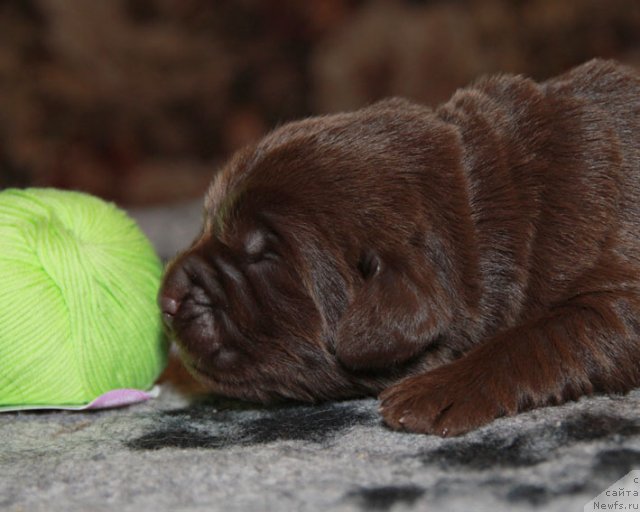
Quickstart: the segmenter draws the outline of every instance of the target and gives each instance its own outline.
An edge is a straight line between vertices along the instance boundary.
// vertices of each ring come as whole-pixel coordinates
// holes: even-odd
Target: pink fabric
[[[87,405],[82,409],[99,409],[120,407],[144,401],[154,397],[152,393],[134,389],[116,389],[108,392],[100,396]]]
[[[157,386],[148,391],[133,389],[118,389],[109,391],[98,397],[86,405],[30,405],[0,406],[0,413],[5,412],[9,412],[31,410],[71,410],[75,411],[105,409],[121,407],[145,401],[159,396],[160,388]]]

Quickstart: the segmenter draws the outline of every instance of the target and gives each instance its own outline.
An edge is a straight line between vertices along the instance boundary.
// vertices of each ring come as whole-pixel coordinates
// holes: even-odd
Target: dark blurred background
[[[428,1],[390,0],[368,1],[346,0],[0,0],[0,186],[53,186],[85,190],[126,205],[149,205],[200,197],[217,166],[229,153],[280,123],[302,116],[356,108],[388,95],[402,95],[430,104],[442,102],[456,89],[481,74],[498,71],[524,73],[541,80],[595,56],[611,57],[640,66],[640,0],[486,0]]]

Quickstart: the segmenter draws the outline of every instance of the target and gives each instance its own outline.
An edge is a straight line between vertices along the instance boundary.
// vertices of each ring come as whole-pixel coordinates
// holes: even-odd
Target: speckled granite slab
[[[203,510],[238,511],[392,511],[415,510],[469,511],[520,510],[581,511],[585,503],[631,470],[640,468],[640,390],[623,397],[596,397],[559,407],[546,408],[499,421],[461,438],[446,439],[393,432],[381,425],[375,400],[359,400],[312,406],[291,405],[272,408],[262,408],[227,400],[187,399],[166,386],[159,399],[124,409],[94,412],[25,412],[0,415],[0,511],[196,511]]]

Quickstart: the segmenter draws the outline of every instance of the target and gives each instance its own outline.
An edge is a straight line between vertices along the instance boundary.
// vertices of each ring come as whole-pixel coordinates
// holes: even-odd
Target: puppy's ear
[[[408,258],[403,261],[398,257],[388,256],[384,257],[368,249],[361,256],[358,267],[362,280],[362,284],[339,322],[336,339],[336,356],[341,363],[352,369],[377,369],[404,362],[416,355],[440,334],[449,323],[451,316],[448,295],[441,284],[425,265],[424,259],[420,262]]]

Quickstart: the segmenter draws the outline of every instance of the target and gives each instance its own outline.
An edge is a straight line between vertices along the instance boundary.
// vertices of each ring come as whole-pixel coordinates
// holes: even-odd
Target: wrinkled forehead
[[[216,231],[222,229],[230,214],[240,206],[238,202],[264,203],[259,196],[264,195],[267,189],[272,196],[277,188],[283,188],[285,170],[272,167],[287,167],[282,161],[278,162],[277,155],[281,156],[294,153],[301,157],[305,149],[310,147],[310,140],[317,131],[317,120],[287,125],[271,133],[261,141],[238,152],[216,173],[205,195],[204,207],[205,219],[205,231]],[[271,198],[272,202],[281,198]]]

